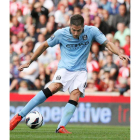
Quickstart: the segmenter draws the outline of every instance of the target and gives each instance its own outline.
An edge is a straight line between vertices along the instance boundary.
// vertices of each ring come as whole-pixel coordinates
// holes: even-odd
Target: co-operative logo
[[[104,123],[109,123],[111,120],[112,113],[110,108],[106,107],[98,107],[96,108],[91,106],[91,103],[79,103],[79,105],[75,111],[72,118],[71,118],[70,122],[73,123]],[[33,111],[35,110],[40,112],[43,116],[44,123],[49,122],[59,122],[63,113],[63,111],[64,107],[56,106],[51,107],[47,106],[40,106],[42,107],[37,107],[32,110]],[[24,106],[17,106],[19,107],[10,106],[10,117],[11,119],[14,115],[15,114],[19,112]]]

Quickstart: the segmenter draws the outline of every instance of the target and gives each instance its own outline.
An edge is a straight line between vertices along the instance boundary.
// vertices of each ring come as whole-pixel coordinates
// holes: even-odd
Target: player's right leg
[[[60,83],[51,83],[48,88],[42,90],[30,100],[22,110],[10,120],[10,130],[13,130],[18,124],[22,119],[24,117],[35,107],[40,104],[44,102],[46,99],[54,94],[62,88],[62,84]]]

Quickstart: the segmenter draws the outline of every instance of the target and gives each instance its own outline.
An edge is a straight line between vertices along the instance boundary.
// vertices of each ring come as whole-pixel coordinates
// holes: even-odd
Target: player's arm
[[[112,52],[113,53],[117,55],[118,55],[121,60],[130,60],[130,58],[128,56],[121,54],[119,48],[117,47],[111,42],[107,40],[102,44],[102,45]]]
[[[32,56],[29,62],[26,63],[22,65],[17,69],[20,71],[21,71],[25,68],[29,67],[31,63],[39,57],[49,46],[47,42],[48,41],[46,41],[42,43],[37,49]]]

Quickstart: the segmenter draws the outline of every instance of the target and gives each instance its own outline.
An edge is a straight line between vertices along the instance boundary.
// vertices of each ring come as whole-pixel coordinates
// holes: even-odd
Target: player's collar
[[[70,34],[72,34],[70,28],[69,29]],[[84,28],[82,32],[83,34],[84,32]]]

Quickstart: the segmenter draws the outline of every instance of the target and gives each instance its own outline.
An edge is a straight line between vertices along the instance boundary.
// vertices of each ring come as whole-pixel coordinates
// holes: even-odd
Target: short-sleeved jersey
[[[73,36],[70,31],[70,27],[63,28],[56,31],[47,41],[48,45],[51,47],[55,46],[56,44],[60,44],[61,55],[61,59],[58,65],[58,69],[63,68],[64,68],[70,71],[77,71],[86,70],[87,72],[86,65],[86,64],[89,52],[93,41],[97,41],[100,44],[102,44],[107,40],[103,33],[97,28],[93,26],[86,26],[85,24],[83,32],[80,35],[78,39],[73,38]]]

